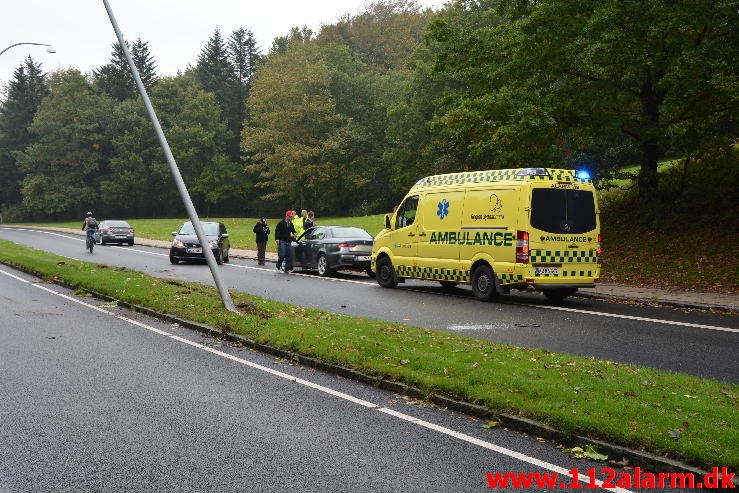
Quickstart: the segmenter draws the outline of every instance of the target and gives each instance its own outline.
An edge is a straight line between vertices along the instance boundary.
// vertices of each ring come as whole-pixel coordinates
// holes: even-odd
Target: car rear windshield
[[[373,237],[366,231],[360,228],[350,227],[340,227],[332,229],[332,236],[335,238],[343,238],[366,239],[373,239]]]
[[[219,235],[219,223],[200,223],[206,235],[210,235],[215,236]],[[182,229],[181,227],[179,234],[188,235],[194,235],[195,231],[193,226],[191,222],[183,223]]]
[[[532,190],[531,227],[550,233],[569,234],[579,234],[591,231],[596,227],[595,205],[593,191],[566,189],[550,189],[536,188]]]
[[[119,227],[130,228],[130,226],[127,222],[123,221],[114,220],[110,220],[105,222],[108,227]]]

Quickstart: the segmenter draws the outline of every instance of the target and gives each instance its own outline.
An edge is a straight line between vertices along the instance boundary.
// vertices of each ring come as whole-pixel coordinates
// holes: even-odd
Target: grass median
[[[737,414],[739,386],[611,362],[478,340],[450,333],[352,317],[280,303],[237,292],[232,293],[241,314],[224,311],[215,289],[201,284],[155,278],[125,268],[78,261],[0,240],[0,262],[29,271],[44,279],[58,279],[77,288],[88,289],[131,303],[208,325],[266,344],[391,380],[407,383],[431,394],[435,392],[488,407],[492,412],[513,414],[541,421],[565,432],[587,436],[685,461],[706,468],[718,465],[739,469]]]

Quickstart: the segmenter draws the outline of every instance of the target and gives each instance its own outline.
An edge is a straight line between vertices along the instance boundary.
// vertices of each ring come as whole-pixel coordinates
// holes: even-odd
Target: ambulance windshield
[[[531,227],[550,233],[567,234],[581,234],[594,230],[596,226],[595,206],[593,193],[590,191],[567,189],[534,188],[532,192],[531,217]]]

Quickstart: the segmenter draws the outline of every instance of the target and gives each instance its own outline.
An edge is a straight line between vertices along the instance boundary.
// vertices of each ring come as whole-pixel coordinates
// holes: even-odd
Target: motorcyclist
[[[87,232],[86,233],[87,238],[86,245],[88,245],[90,241],[94,241],[93,236],[97,229],[98,225],[97,220],[93,217],[93,213],[88,211],[82,225],[82,230]]]

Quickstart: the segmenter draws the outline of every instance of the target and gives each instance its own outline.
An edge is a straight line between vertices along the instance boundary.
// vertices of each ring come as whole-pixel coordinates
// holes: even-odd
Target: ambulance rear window
[[[596,227],[595,205],[592,191],[564,189],[554,189],[534,188],[532,192],[531,221],[532,227],[549,233],[570,234],[579,234],[591,231]]]

